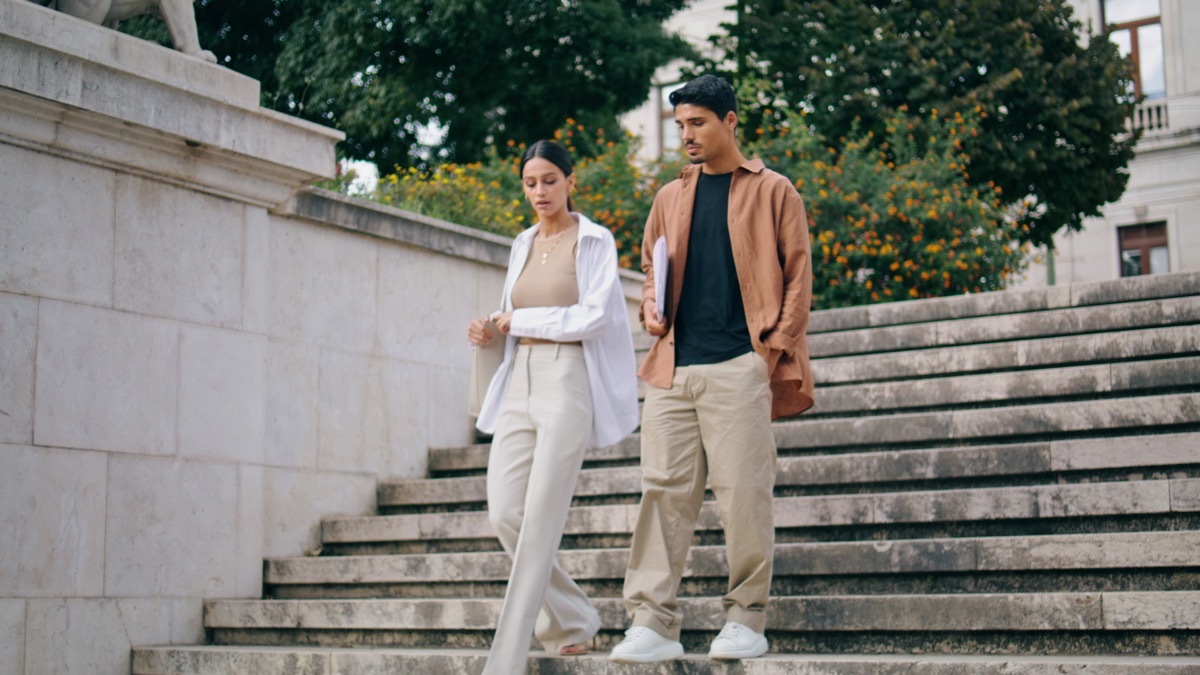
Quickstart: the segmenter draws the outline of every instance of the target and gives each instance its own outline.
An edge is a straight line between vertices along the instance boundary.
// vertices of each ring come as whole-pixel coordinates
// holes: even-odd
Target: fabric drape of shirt
[[[504,359],[488,389],[476,425],[483,433],[494,433],[501,401],[509,383],[518,337],[529,337],[562,342],[582,341],[594,413],[591,441],[594,448],[614,444],[635,430],[639,422],[636,363],[625,297],[618,274],[615,241],[611,232],[582,215],[573,214],[579,221],[576,273],[579,292],[579,303],[564,307],[532,307],[513,310],[511,299],[512,287],[524,267],[540,225],[535,225],[517,236],[513,243],[501,303],[502,311],[513,311],[510,333],[506,338]]]
[[[802,198],[787,178],[766,168],[760,159],[747,161],[735,170],[730,186],[728,223],[735,264],[753,349],[766,359],[771,373],[773,419],[797,414],[813,406],[814,386],[806,337],[812,290],[812,270],[807,218]],[[674,323],[684,277],[690,227],[700,166],[687,166],[678,179],[663,187],[656,196],[644,232],[642,269],[646,276],[643,291],[643,312],[646,298],[656,300],[651,253],[659,237],[666,236],[670,262],[666,304],[667,334],[656,339],[637,373],[650,385],[669,389],[675,369]]]

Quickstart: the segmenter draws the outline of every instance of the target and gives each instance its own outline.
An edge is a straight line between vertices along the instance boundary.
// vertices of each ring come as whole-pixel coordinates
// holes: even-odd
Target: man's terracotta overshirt
[[[760,159],[746,161],[734,171],[730,187],[728,221],[732,250],[753,348],[768,362],[773,396],[772,418],[798,414],[814,404],[814,387],[806,339],[806,332],[811,301],[812,271],[806,211],[801,197],[787,178],[766,168]],[[662,388],[670,388],[674,373],[674,319],[682,288],[693,209],[700,166],[690,166],[657,194],[645,228],[642,269],[646,276],[643,291],[643,309],[648,298],[656,301],[652,254],[658,238],[666,235],[669,261],[666,312],[668,333],[655,341],[637,373],[649,384]]]

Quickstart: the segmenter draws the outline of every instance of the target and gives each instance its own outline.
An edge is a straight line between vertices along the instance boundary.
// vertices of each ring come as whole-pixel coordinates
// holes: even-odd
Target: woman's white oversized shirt
[[[509,335],[506,340],[504,358],[490,384],[477,421],[477,428],[484,433],[494,432],[502,399],[509,385],[518,337],[529,337],[562,342],[582,341],[594,413],[591,440],[593,447],[604,447],[615,443],[634,431],[638,424],[636,364],[626,302],[619,278],[615,242],[611,232],[580,214],[573,214],[578,218],[579,228],[576,267],[579,301],[572,306],[520,308],[514,311]],[[502,311],[512,311],[511,290],[525,266],[533,240],[541,225],[535,225],[516,237],[512,246],[502,297]]]

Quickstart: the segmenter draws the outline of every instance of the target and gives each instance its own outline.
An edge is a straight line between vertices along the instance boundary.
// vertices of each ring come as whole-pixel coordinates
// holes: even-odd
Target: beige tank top
[[[524,269],[512,289],[513,308],[570,306],[578,303],[578,290],[575,261],[575,251],[577,246],[579,229],[577,223],[550,239],[535,238]]]

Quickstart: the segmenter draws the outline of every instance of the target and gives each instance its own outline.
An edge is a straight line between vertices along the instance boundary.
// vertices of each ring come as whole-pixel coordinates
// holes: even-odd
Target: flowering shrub
[[[935,116],[920,126],[902,117],[893,118],[882,144],[871,143],[871,135],[845,141],[840,152],[819,146],[807,130],[802,115],[786,115],[781,126],[759,130],[759,140],[749,145],[745,154],[761,156],[767,165],[792,179],[806,201],[813,252],[814,304],[817,308],[843,307],[905,299],[944,296],[999,289],[1022,269],[1027,251],[1014,228],[1007,224],[998,189],[973,187],[968,174],[968,158],[962,151],[963,138],[977,133],[975,125],[959,113],[944,119]]]
[[[565,146],[575,159],[575,166],[578,177],[575,198],[575,208],[596,222],[609,228],[613,233],[617,243],[619,264],[624,268],[640,269],[642,239],[645,222],[659,184],[657,174],[641,167],[636,156],[638,147],[636,137],[625,131],[613,139],[607,138],[603,128],[588,136],[583,126],[568,120],[568,125],[555,133],[555,138]],[[580,152],[580,145],[585,143],[584,152]],[[586,152],[589,145],[592,153]]]
[[[960,114],[914,122],[904,116],[893,119],[881,144],[870,135],[844,141],[840,152],[822,147],[807,130],[803,115],[778,113],[763,118],[771,126],[755,130],[756,140],[744,146],[744,155],[761,157],[769,167],[792,179],[806,201],[813,252],[814,307],[830,308],[1000,289],[1022,269],[1027,249],[1005,215],[998,189],[972,186],[962,140],[977,133],[975,124]],[[512,236],[531,224],[532,213],[525,201],[517,170],[525,145],[509,142],[507,153],[491,152],[484,162],[442,165],[428,173],[406,168],[380,178],[376,200],[464,225]],[[610,138],[602,128],[591,132],[571,119],[554,136],[574,157],[577,181],[575,208],[614,232],[621,266],[638,269],[643,226],[658,186],[671,179],[682,160],[645,167],[636,160],[637,139],[626,132]]]
[[[519,180],[516,174],[519,158],[503,158],[493,152],[486,162],[440,165],[428,173],[411,167],[380,177],[375,197],[379,202],[459,224],[514,237],[527,225],[528,211],[525,207]]]
[[[453,222],[510,236],[514,236],[532,224],[533,213],[525,201],[518,171],[520,158],[527,146],[510,141],[507,153],[490,152],[484,162],[440,165],[431,171],[398,168],[397,172],[381,177],[375,198],[380,202]],[[612,231],[617,243],[620,265],[634,269],[639,265],[641,234],[657,184],[653,174],[644,173],[636,161],[637,139],[627,132],[610,139],[602,128],[590,133],[582,124],[570,120],[553,135],[572,155],[577,176],[577,188],[573,196],[574,208]]]

